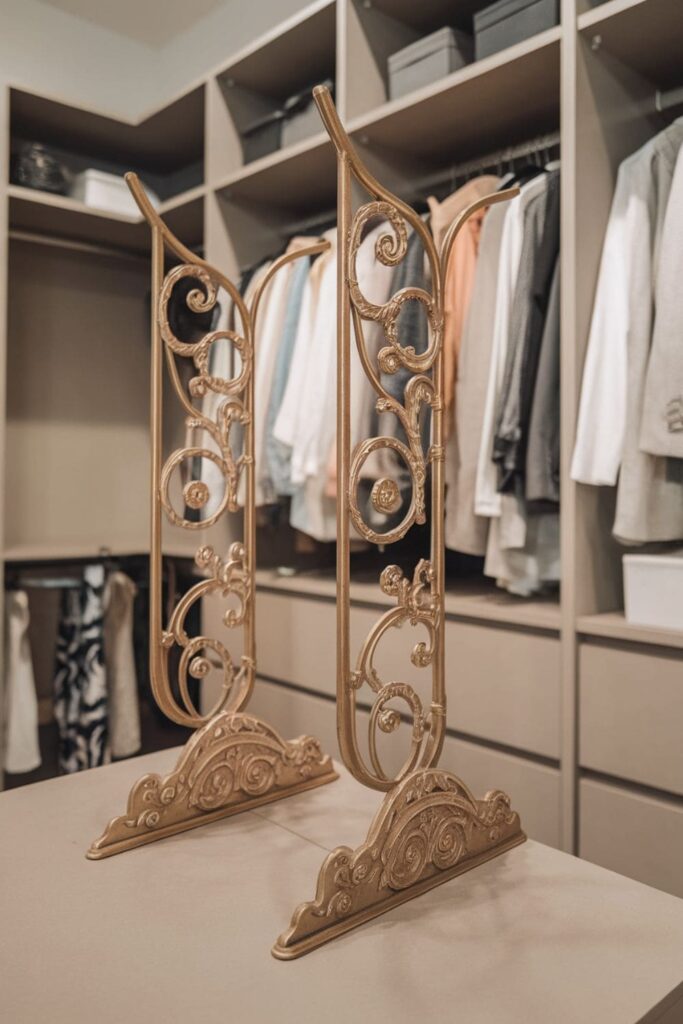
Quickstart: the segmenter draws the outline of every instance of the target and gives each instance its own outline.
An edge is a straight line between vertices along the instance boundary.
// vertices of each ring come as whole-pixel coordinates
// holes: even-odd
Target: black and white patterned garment
[[[104,568],[98,564],[85,568],[83,586],[63,591],[56,652],[56,664],[54,685],[55,715],[59,729],[59,767],[61,772],[70,773],[110,762],[106,676],[103,646],[103,614]]]

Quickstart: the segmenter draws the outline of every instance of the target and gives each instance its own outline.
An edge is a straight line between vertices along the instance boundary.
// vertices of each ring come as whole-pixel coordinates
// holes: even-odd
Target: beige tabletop
[[[300,900],[312,898],[324,851],[342,843],[359,844],[380,798],[344,775],[335,784],[99,862],[86,861],[84,851],[109,817],[122,812],[128,788],[144,771],[170,771],[177,754],[166,752],[0,794],[0,1020],[5,1024],[114,1024],[185,1021],[200,1024],[403,1022],[457,1022],[461,1024],[622,1024],[683,1021],[683,901],[530,841],[299,960],[282,963],[271,958],[270,948]]]

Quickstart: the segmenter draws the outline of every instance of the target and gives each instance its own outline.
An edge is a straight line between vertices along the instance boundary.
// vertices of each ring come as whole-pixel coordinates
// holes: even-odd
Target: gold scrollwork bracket
[[[329,90],[319,85],[313,94],[326,129],[336,149],[338,173],[338,225],[341,297],[338,308],[338,397],[337,692],[338,732],[344,762],[359,783],[386,792],[364,843],[355,849],[339,847],[328,855],[319,873],[315,900],[301,904],[271,951],[277,959],[294,959],[523,842],[526,837],[508,796],[498,789],[477,800],[457,776],[437,767],[446,731],[444,631],[444,394],[443,363],[444,283],[449,254],[459,231],[476,209],[513,198],[514,188],[489,195],[473,203],[452,223],[439,253],[416,211],[386,190],[363,165],[340,121]],[[428,468],[431,472],[431,556],[415,565],[412,581],[396,564],[385,567],[379,580],[383,593],[396,599],[397,606],[382,614],[366,638],[354,667],[350,655],[349,601],[350,597],[349,519],[364,538],[375,544],[391,544],[428,517],[424,493]],[[394,266],[406,256],[407,225],[413,228],[423,246],[431,268],[431,292],[412,287],[403,288],[381,307],[363,298],[355,270],[355,256],[364,224],[380,214],[390,225],[376,243],[375,257],[386,266]],[[378,448],[390,448],[402,458],[411,473],[412,497],[401,524],[381,534],[365,523],[355,498],[362,462]],[[377,412],[393,412],[402,425],[408,445],[392,436],[365,439],[351,454],[349,419],[349,358],[352,327],[363,369],[378,396]],[[373,661],[380,638],[405,623],[423,628],[428,637],[414,645],[409,659],[415,667],[432,669],[431,704],[428,714],[414,687],[400,680],[383,683]],[[388,702],[399,699],[406,704],[412,724],[409,757],[392,779],[382,770],[376,744],[376,729],[386,733],[397,730],[403,718]],[[402,306],[409,299],[423,303],[431,332],[426,352],[398,343],[397,320]],[[369,721],[369,767],[356,742],[356,692],[366,685],[375,695]],[[377,512],[396,513],[402,502],[395,482],[389,477],[376,480],[370,497]],[[380,323],[386,343],[373,364],[363,338],[363,321]],[[400,367],[408,373],[402,403],[383,388],[380,372],[393,373]],[[430,405],[432,417],[429,445],[425,448],[420,427],[420,406]],[[353,213],[353,182],[372,198]]]
[[[330,757],[323,755],[319,741],[307,735],[291,741],[283,740],[274,729],[256,717],[243,713],[221,712],[193,734],[181,753],[175,768],[169,775],[147,774],[135,783],[129,794],[126,813],[111,820],[100,837],[92,844],[87,853],[88,859],[99,860],[155,841],[334,781],[338,777]]]
[[[280,936],[271,951],[276,958],[286,960],[297,958],[364,923],[524,842],[526,837],[521,829],[519,815],[510,809],[510,798],[501,791],[491,791],[481,800],[475,799],[464,784],[453,774],[439,769],[420,769],[407,776],[385,798],[370,828],[366,841],[354,850],[343,846],[331,851],[320,869],[315,899],[302,904],[295,910],[289,929]]]
[[[150,683],[155,700],[168,719],[196,730],[182,749],[175,769],[165,777],[147,774],[136,782],[129,794],[126,813],[110,821],[100,838],[91,845],[86,857],[98,860],[333,781],[339,777],[316,739],[306,736],[286,742],[272,727],[245,712],[256,678],[254,575],[256,541],[254,487],[254,343],[258,309],[267,284],[283,266],[300,257],[317,255],[330,248],[326,239],[304,245],[277,258],[260,281],[248,308],[233,283],[181,243],[153,208],[137,175],[127,174],[128,185],[152,232],[152,352],[151,439],[152,443],[150,577]],[[164,626],[162,612],[162,512],[175,527],[194,531],[205,529],[238,508],[237,490],[241,474],[245,473],[244,540],[232,542],[226,559],[204,542],[194,556],[202,577],[182,596]],[[197,314],[214,308],[219,288],[224,288],[237,309],[239,330],[210,331],[192,345],[175,336],[169,323],[168,304],[176,282],[185,277],[196,278],[202,286],[188,293],[187,308]],[[212,462],[225,479],[224,493],[216,509],[202,521],[194,521],[172,508],[169,479],[180,463],[203,458]],[[175,394],[186,414],[186,427],[207,434],[214,447],[181,447],[163,461],[162,375],[164,358]],[[212,593],[224,601],[223,624],[229,629],[243,629],[243,651],[237,664],[226,645],[214,636],[189,637],[185,623],[190,607]],[[204,715],[193,702],[187,679],[202,680],[214,665],[222,671],[222,686],[215,706]],[[231,379],[211,374],[209,348],[219,340],[229,341],[240,354],[238,375]],[[210,496],[208,485],[200,479],[191,479],[183,488],[184,503],[195,511],[205,507]],[[191,359],[194,374],[186,394],[174,357]],[[245,427],[240,454],[233,454],[229,432],[236,421]],[[191,400],[204,397],[211,391],[218,401],[210,416]],[[174,647],[180,654],[176,688],[171,683],[168,655]],[[164,275],[164,250],[181,262]]]

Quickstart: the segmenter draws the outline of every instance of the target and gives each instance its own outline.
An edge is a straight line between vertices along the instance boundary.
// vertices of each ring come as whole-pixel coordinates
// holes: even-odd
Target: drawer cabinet
[[[673,652],[631,647],[626,650],[618,647],[591,643],[582,645],[580,651],[580,762],[583,767],[638,782],[676,794],[683,794],[683,655],[676,656]]]
[[[482,797],[489,789],[502,789],[509,793],[514,807],[520,814],[523,826],[529,837],[558,848],[560,843],[560,787],[558,770],[521,758],[447,736],[439,765],[459,775],[476,797]],[[249,710],[263,717],[287,738],[308,734],[316,735],[326,752],[339,759],[336,729],[335,706],[331,701],[295,691],[279,685],[258,680]],[[400,767],[406,747],[394,744],[394,756],[387,756],[385,766],[388,771],[395,771]],[[367,730],[368,714],[360,712],[358,723],[359,738],[363,741]]]
[[[580,784],[580,856],[602,866],[683,898],[683,802],[660,799],[630,791],[617,785],[583,779]]]
[[[559,758],[559,695],[560,655],[558,638],[541,633],[523,632],[492,626],[450,621],[446,622],[446,683],[449,706],[449,724],[458,731],[549,757]],[[336,611],[332,602],[260,590],[257,594],[257,638],[259,671],[267,676],[332,696],[336,690]],[[424,629],[406,626],[390,632],[379,645],[375,662],[382,679],[409,681],[428,702],[431,680],[429,671],[416,669],[409,660],[413,644],[427,637]],[[351,649],[353,658],[381,614],[381,609],[354,606],[351,615]],[[360,691],[359,700],[371,703],[371,693]]]

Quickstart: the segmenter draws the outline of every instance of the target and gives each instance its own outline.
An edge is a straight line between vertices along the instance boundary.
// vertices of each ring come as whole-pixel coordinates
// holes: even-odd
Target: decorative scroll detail
[[[257,718],[241,713],[221,712],[194,734],[184,749],[174,771],[164,777],[150,773],[137,781],[129,795],[126,813],[113,819],[90,848],[87,855],[89,859],[101,859],[182,831],[330,782],[337,778],[330,758],[322,754],[320,744],[315,738],[305,736],[290,742],[283,740],[276,731]]]
[[[168,656],[175,645],[182,650],[178,671],[178,683],[183,702],[188,712],[200,718],[200,712],[195,708],[188,687],[188,677],[198,680],[205,678],[213,667],[220,667],[222,678],[220,705],[224,705],[232,696],[235,704],[241,704],[244,688],[254,667],[252,659],[246,654],[241,657],[239,670],[237,670],[228,650],[220,640],[202,636],[190,639],[185,628],[186,616],[197,602],[213,593],[218,593],[226,601],[226,610],[222,620],[227,628],[243,626],[252,595],[252,581],[246,565],[245,548],[240,542],[231,544],[228,561],[223,561],[208,544],[199,549],[195,557],[196,566],[208,573],[208,577],[195,584],[180,600],[170,617],[167,629],[162,632],[161,639],[164,662],[164,675],[168,677]],[[227,607],[227,601],[231,596],[236,599],[237,607]],[[236,682],[240,691],[238,695],[231,694]],[[209,650],[214,655],[211,661],[208,656]]]
[[[165,461],[160,478],[161,504],[171,524],[191,530],[205,529],[218,521],[226,511],[238,511],[237,493],[243,468],[252,455],[244,451],[236,457],[231,435],[236,424],[246,425],[250,418],[245,406],[244,397],[253,369],[253,347],[249,321],[233,287],[226,290],[243,320],[242,334],[232,330],[211,330],[194,343],[184,342],[174,334],[169,321],[169,305],[178,283],[186,278],[198,281],[202,287],[193,288],[186,296],[187,307],[194,314],[207,314],[216,308],[220,285],[226,283],[215,270],[199,262],[175,266],[165,277],[158,298],[157,316],[173,387],[180,402],[187,412],[186,426],[193,435],[203,434],[213,442],[213,447],[202,445],[182,447],[174,451]],[[213,496],[205,481],[190,479],[183,489],[184,503],[195,511],[205,508],[213,497],[213,512],[199,521],[192,520],[172,505],[170,486],[175,472],[185,463],[191,470],[199,459],[210,461],[216,466],[224,482],[223,494]],[[216,344],[230,342],[239,357],[239,371],[233,379],[214,375],[210,371],[212,349]],[[211,419],[191,399],[203,400],[210,393],[220,397]],[[189,359],[195,371],[185,392],[177,360]]]
[[[423,524],[426,520],[424,492],[431,453],[424,450],[420,427],[421,409],[425,404],[433,410],[442,409],[429,374],[441,349],[443,332],[443,314],[439,310],[439,292],[428,292],[422,288],[408,287],[401,289],[382,305],[374,304],[363,295],[358,279],[356,261],[365,228],[376,217],[385,218],[391,231],[380,235],[375,246],[376,259],[384,266],[395,267],[406,257],[408,236],[407,224],[415,229],[416,216],[403,215],[394,203],[385,200],[366,202],[353,217],[348,244],[346,281],[351,303],[356,343],[364,370],[377,394],[376,408],[379,413],[391,413],[396,416],[406,436],[407,444],[393,435],[369,438],[358,445],[351,460],[349,483],[349,510],[353,524],[360,535],[373,543],[392,543],[404,537],[414,523]],[[366,522],[358,500],[359,486],[364,465],[370,455],[383,449],[395,453],[408,469],[411,480],[411,501],[403,518],[397,526],[383,532],[376,530]],[[419,354],[412,344],[402,345],[399,339],[398,323],[402,308],[409,302],[417,302],[424,308],[430,335],[427,351]],[[388,515],[399,510],[402,501],[396,482],[390,478],[383,478],[375,483],[371,497],[375,510]],[[381,326],[387,344],[379,350],[375,367],[367,349],[363,326],[368,320]],[[402,369],[417,375],[410,378],[406,385],[402,402],[391,395],[381,383],[381,374],[394,374]],[[438,286],[438,265],[432,245],[426,246],[435,280]]]
[[[418,668],[428,668],[432,662],[440,612],[438,599],[434,589],[434,573],[430,563],[422,558],[415,569],[412,582],[405,578],[399,566],[391,565],[382,570],[379,586],[386,595],[396,598],[397,607],[385,613],[377,622],[366,639],[359,655],[357,665],[351,676],[350,684],[355,691],[367,684],[376,695],[369,722],[369,748],[372,765],[377,777],[384,780],[388,778],[382,768],[377,749],[377,729],[386,734],[393,732],[401,725],[402,717],[398,711],[386,706],[394,699],[401,699],[406,705],[412,721],[411,751],[399,777],[413,770],[419,763],[426,730],[426,718],[420,698],[411,685],[395,681],[384,683],[373,663],[379,643],[390,629],[400,628],[407,622],[414,627],[421,625],[426,631],[428,640],[416,643],[411,653],[411,662]]]
[[[256,676],[253,603],[255,527],[253,496],[253,339],[258,306],[266,284],[283,265],[300,256],[315,256],[330,246],[323,240],[276,259],[257,287],[248,310],[233,284],[186,248],[171,233],[151,205],[136,175],[126,175],[130,190],[152,230],[152,285],[155,314],[152,332],[153,511],[150,568],[150,659],[152,691],[160,708],[173,721],[198,728],[183,749],[175,769],[169,776],[145,775],[130,792],[126,814],[113,819],[86,855],[97,860],[337,779],[330,757],[323,756],[318,740],[306,736],[288,743],[263,721],[243,713]],[[235,511],[241,472],[246,469],[243,543],[234,542],[225,560],[209,545],[200,546],[194,560],[204,575],[178,602],[164,630],[161,618],[161,511],[176,526],[195,530],[213,525],[226,511]],[[170,479],[177,468],[200,457],[212,461],[225,481],[224,492],[215,511],[198,524],[173,508],[170,496]],[[168,306],[175,286],[188,276],[200,283],[185,297],[189,310],[199,314],[214,309],[220,286],[232,300],[241,331],[211,331],[192,344],[177,338],[169,323]],[[187,412],[186,427],[204,432],[214,443],[215,449],[193,446],[177,449],[161,466],[162,412],[162,345],[175,393]],[[237,667],[223,642],[207,636],[189,637],[186,627],[187,616],[198,600],[217,593],[225,603],[223,622],[228,629],[244,628],[244,652]],[[214,666],[222,672],[222,688],[215,708],[204,716],[193,704],[188,680],[203,680]],[[226,340],[232,343],[240,358],[239,370],[232,379],[211,374],[211,346]],[[205,508],[212,496],[205,480],[189,478],[182,487],[184,504],[195,511]],[[169,673],[169,653],[179,648],[178,686],[183,707],[174,696]],[[195,371],[185,394],[176,358],[190,358]],[[192,399],[202,399],[213,394],[217,399],[214,420],[192,405]],[[237,422],[245,429],[241,455],[235,456],[230,432]],[[164,245],[182,262],[163,278]]]
[[[277,940],[272,953],[280,959],[291,959],[304,954],[356,926],[524,841],[518,814],[511,810],[509,797],[501,791],[488,792],[483,800],[476,800],[464,784],[452,773],[428,768],[411,773],[386,797],[370,828],[366,841],[359,848],[339,847],[328,855],[319,874],[315,900],[299,905],[294,913],[290,928]]]

